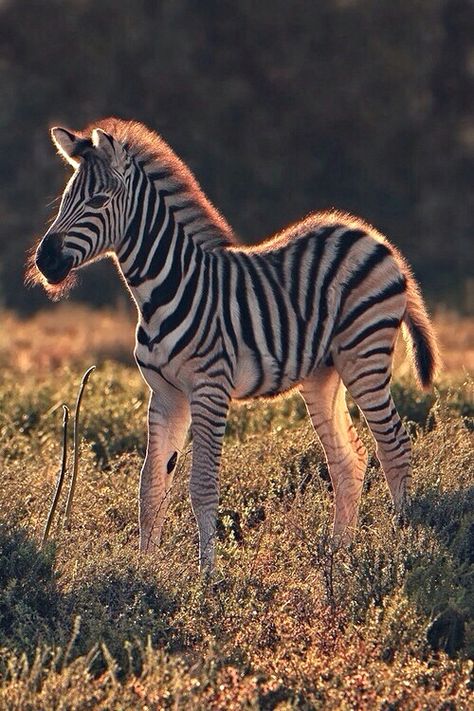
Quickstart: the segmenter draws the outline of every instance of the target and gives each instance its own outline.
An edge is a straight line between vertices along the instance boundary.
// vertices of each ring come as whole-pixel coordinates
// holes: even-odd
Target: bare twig
[[[76,402],[74,418],[73,443],[73,465],[65,513],[65,523],[67,527],[69,527],[74,493],[76,484],[79,453],[78,437],[79,431],[79,419],[80,407],[85,386],[91,374],[95,369],[96,365],[93,365],[85,372],[82,378]]]
[[[67,406],[63,403],[63,434],[62,451],[61,466],[57,481],[52,503],[47,518],[41,542],[41,548],[43,547],[48,537],[53,518],[62,488],[67,465],[67,440],[68,428],[69,410]]]

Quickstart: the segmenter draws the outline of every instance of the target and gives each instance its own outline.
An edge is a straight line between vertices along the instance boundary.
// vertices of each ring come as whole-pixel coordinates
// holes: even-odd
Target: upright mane
[[[223,246],[235,246],[238,242],[231,227],[207,197],[192,172],[187,166],[176,154],[163,138],[138,121],[128,121],[113,117],[109,117],[94,122],[78,134],[85,138],[90,138],[93,128],[99,128],[111,135],[122,144],[127,153],[135,158],[146,172],[159,175],[169,188],[180,194],[180,198],[193,203],[197,210],[201,211],[215,241]]]

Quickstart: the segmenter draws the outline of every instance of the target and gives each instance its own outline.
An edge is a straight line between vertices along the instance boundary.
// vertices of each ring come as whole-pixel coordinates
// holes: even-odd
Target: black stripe
[[[163,200],[157,192],[154,183],[149,183],[149,191],[146,202],[145,223],[142,229],[141,238],[141,246],[139,251],[132,266],[132,270],[136,270],[138,273],[142,271],[149,256],[151,250],[155,245],[156,237],[163,223],[166,213],[166,207]],[[158,208],[155,216],[155,210],[157,206]]]
[[[232,344],[235,355],[238,351],[237,337],[233,326],[231,314],[231,298],[230,291],[232,282],[231,277],[232,265],[226,253],[222,253],[220,258],[221,272],[221,281],[220,285],[222,297],[222,315],[226,334],[229,338]]]
[[[372,375],[385,374],[387,370],[387,367],[380,367],[382,368],[371,369],[358,374],[350,381],[346,383],[346,387],[349,388],[364,378]]]
[[[148,345],[149,343],[149,339],[148,335],[141,325],[139,326],[136,333],[136,338],[137,342],[141,345]]]
[[[294,363],[295,367],[295,375],[299,380],[301,373],[305,350],[305,345],[309,315],[306,320],[301,316],[299,301],[300,279],[302,268],[302,261],[308,252],[311,240],[316,239],[315,235],[309,235],[307,239],[300,239],[294,250],[291,265],[291,271],[289,278],[291,285],[289,293],[290,301],[294,314],[296,322],[297,345],[295,351],[296,362]],[[313,261],[317,253],[319,259],[319,255],[322,250],[323,244],[322,240],[316,243],[316,248],[313,252]],[[305,311],[307,312],[311,297],[306,294]],[[308,278],[311,273],[313,264],[308,268]],[[288,359],[288,355],[289,345],[288,343],[287,355],[285,361],[285,365]],[[282,373],[283,374],[285,366],[283,366]],[[315,283],[311,285],[315,288]]]
[[[206,296],[206,290],[208,286],[209,276],[209,256],[207,253],[204,257],[204,265],[203,278],[201,284],[201,288],[194,289],[194,298],[189,302],[189,307],[186,313],[185,317],[188,315],[191,308],[195,308],[195,314],[190,324],[175,345],[170,353],[169,362],[179,353],[189,345],[202,325],[202,320],[207,301]],[[198,299],[197,307],[193,299]],[[183,301],[186,296],[183,293]]]
[[[155,181],[167,179],[171,177],[172,177],[173,173],[170,171],[166,169],[162,169],[158,171],[147,172],[147,177],[150,181],[154,182]]]
[[[193,418],[193,424],[200,420],[211,426],[211,431],[215,432],[215,428],[219,426],[224,426],[223,424],[221,425],[221,419],[225,416],[226,412],[224,409],[221,414],[221,411],[217,415],[218,419],[217,420],[200,412],[195,414]],[[208,441],[208,446],[213,447],[213,441],[210,437]],[[205,407],[202,402],[200,403],[201,407]],[[209,432],[208,428],[205,429]],[[219,450],[220,452],[220,445]],[[217,450],[217,444],[216,447]]]
[[[147,184],[139,170],[135,171],[130,191],[134,198],[135,207],[135,211],[126,231],[122,245],[128,241],[126,249],[120,257],[120,261],[123,263],[127,260],[135,247],[136,241],[139,237],[139,231],[143,210],[144,195]]]
[[[357,268],[355,272],[350,277],[346,283],[342,285],[340,303],[340,311],[342,311],[345,301],[352,291],[356,289],[372,272],[375,268],[385,260],[391,253],[388,247],[382,243],[378,243],[373,250]]]
[[[289,294],[291,304],[295,313],[299,318],[300,314],[299,303],[299,298],[301,271],[301,265],[303,258],[307,253],[309,236],[305,238],[299,238],[294,245],[288,246],[287,248],[290,252],[291,258],[291,272],[289,276],[290,285]]]
[[[279,362],[279,371],[278,380],[276,386],[281,386],[289,356],[289,334],[290,330],[289,323],[289,317],[286,303],[280,287],[276,281],[267,261],[258,254],[258,261],[261,269],[271,288],[273,297],[278,311],[279,324],[280,328],[280,342],[281,358]]]
[[[358,354],[358,359],[363,358],[369,358],[375,355],[387,355],[391,356],[394,350],[393,346],[386,346],[382,347],[376,347],[364,352]]]
[[[76,243],[72,245],[69,245],[69,248],[74,249],[80,252],[82,256],[82,259],[85,259],[88,254],[88,249],[87,249],[82,245]],[[82,235],[78,235],[82,240],[83,236]],[[73,235],[70,232],[71,236]]]
[[[215,348],[222,336],[220,326],[220,320],[218,319],[217,327],[214,332],[213,336],[209,343],[206,346],[204,350],[200,351],[198,347],[195,350],[195,354],[190,357],[193,359],[200,358],[198,359],[204,358],[210,354]],[[211,318],[207,321],[211,324]],[[204,340],[203,343],[204,346]]]
[[[372,393],[374,393],[384,389],[389,383],[391,378],[391,374],[389,373],[385,380],[377,385],[373,387],[366,389],[359,393],[354,393],[354,398],[358,399]]]
[[[328,314],[328,300],[329,288],[337,273],[342,263],[347,256],[354,245],[367,234],[361,230],[349,230],[339,236],[333,259],[326,272],[320,288],[320,299],[317,326],[312,338],[310,369],[313,369],[318,359],[324,357],[324,352],[319,353],[319,348],[321,344],[322,336]]]
[[[406,287],[406,278],[402,275],[394,282],[385,287],[382,291],[376,293],[365,299],[349,312],[339,324],[335,334],[339,334],[352,325],[355,320],[373,306],[405,291]]]
[[[243,267],[240,262],[236,260],[235,265],[237,272],[236,296],[240,311],[241,318],[240,323],[243,340],[252,353],[254,357],[257,370],[257,379],[254,386],[246,396],[249,397],[254,393],[259,391],[263,383],[264,377],[260,352],[255,339],[247,296],[247,293]]]
[[[225,360],[225,355],[222,351],[218,351],[213,355],[199,368],[198,368],[197,372],[204,373],[208,371],[211,367],[224,360]]]
[[[182,297],[177,309],[165,319],[163,321],[160,327],[159,333],[153,341],[156,342],[163,339],[171,333],[178,329],[189,313],[192,307],[194,299],[198,291],[199,279],[203,254],[202,250],[196,248],[195,253],[195,263],[194,268],[183,292]]]
[[[216,382],[212,382],[212,390],[219,390],[227,399],[230,395],[229,391],[222,383]],[[194,389],[194,394],[198,393],[201,390],[209,390],[209,382],[202,382],[204,383],[197,384]],[[212,395],[215,397],[219,397],[218,393]],[[205,393],[206,398],[211,396],[207,393]],[[225,374],[226,379],[228,380],[228,374]]]
[[[191,263],[192,256],[194,252],[195,246],[190,238],[186,242],[182,259],[183,259],[183,272],[187,272]]]
[[[146,321],[149,322],[151,318],[158,308],[162,307],[171,302],[175,297],[179,288],[183,278],[181,253],[182,245],[177,245],[172,256],[172,262],[167,276],[162,283],[155,287],[151,293],[149,300],[142,306],[142,312]]]
[[[210,296],[206,303],[207,308],[203,331],[202,335],[197,344],[194,350],[197,356],[209,337],[211,326],[215,323],[215,319],[218,308],[219,291],[218,282],[218,268],[217,259],[208,253],[207,256],[210,261],[210,272],[207,285],[204,282],[204,288]],[[213,341],[221,336],[221,328],[219,316],[217,317],[216,330]],[[210,281],[210,290],[209,288]]]
[[[242,254],[241,258],[246,266],[250,278],[258,308],[260,312],[260,320],[267,348],[272,357],[276,359],[275,344],[275,337],[271,315],[266,293],[262,283],[260,272],[255,267],[251,258],[246,254]]]
[[[398,328],[400,324],[400,319],[395,317],[381,319],[381,320],[367,327],[353,338],[351,341],[339,347],[339,351],[346,351],[351,349],[363,342],[366,338],[380,330],[388,328]]]
[[[308,279],[309,283],[306,298],[306,306],[304,318],[307,324],[309,322],[314,304],[317,283],[319,272],[322,262],[327,238],[337,229],[342,226],[339,225],[326,228],[312,235],[312,242],[313,250],[311,258],[311,263],[308,272]]]
[[[100,228],[95,222],[91,222],[87,220],[82,220],[76,225],[76,229],[86,229],[92,232],[97,236],[99,234]],[[73,235],[74,234],[73,229],[67,233]],[[78,233],[74,233],[77,234],[82,237],[82,232]]]
[[[153,248],[161,253],[162,239],[157,245],[157,237],[167,217],[167,210],[165,202],[161,194],[156,192],[155,186],[151,184],[146,206],[145,224],[140,236],[141,242],[138,252],[135,256],[134,261],[128,270],[127,276],[130,286],[138,286],[151,277],[151,263],[147,274],[141,274]],[[170,213],[165,232],[169,230],[171,222],[173,232],[174,224]],[[158,209],[153,220],[153,218],[157,200],[158,202]]]
[[[228,383],[230,388],[234,387],[232,379],[228,372],[224,368],[220,368],[209,372],[208,373],[209,378],[224,378]],[[217,387],[217,382],[212,383],[213,388]]]
[[[396,458],[400,458],[399,457],[409,453],[411,451],[408,449],[402,448],[405,443],[406,445],[406,442],[400,440],[395,443],[393,447],[386,448],[384,445],[383,450],[383,454],[393,453],[400,449],[402,450],[396,455]]]
[[[399,418],[395,426],[395,433],[398,433],[399,431],[402,427],[403,426],[401,421]]]
[[[389,415],[380,420],[371,420],[371,424],[378,424],[376,425],[386,424],[390,421],[391,421],[393,417],[397,412],[395,407],[393,407]]]
[[[148,271],[143,280],[148,280],[156,278],[160,274],[164,267],[175,235],[177,232],[177,244],[184,239],[183,226],[175,220],[175,211],[172,206],[167,208],[168,212],[168,223],[160,236],[158,244],[156,245],[155,252],[150,262]],[[156,221],[157,228],[154,231],[154,240],[156,241],[159,232],[163,225],[165,217],[163,217],[160,224]],[[169,194],[165,191],[159,191],[160,199],[164,204],[164,196]]]
[[[388,396],[381,404],[368,407],[364,406],[363,410],[364,414],[367,412],[374,412],[382,410],[386,408],[389,404],[391,400],[391,395],[389,392]]]

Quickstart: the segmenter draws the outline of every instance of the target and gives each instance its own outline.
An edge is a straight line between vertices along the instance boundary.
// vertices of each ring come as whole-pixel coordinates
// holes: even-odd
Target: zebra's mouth
[[[57,285],[62,283],[69,275],[71,271],[71,267],[68,267],[68,268],[64,270],[57,274],[48,276],[46,277],[48,284],[53,285]]]
[[[60,263],[46,267],[37,263],[38,268],[45,278],[48,284],[53,285],[61,284],[69,275],[72,269],[73,261],[73,257],[69,257]]]

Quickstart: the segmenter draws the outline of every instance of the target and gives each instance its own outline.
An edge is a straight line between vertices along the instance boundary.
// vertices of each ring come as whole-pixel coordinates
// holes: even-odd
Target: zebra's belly
[[[234,380],[235,385],[231,395],[235,399],[245,399],[263,397],[273,397],[295,388],[302,379],[301,374],[298,378],[295,373],[285,371],[277,360],[269,355],[264,355],[258,361],[250,352],[239,359]]]

